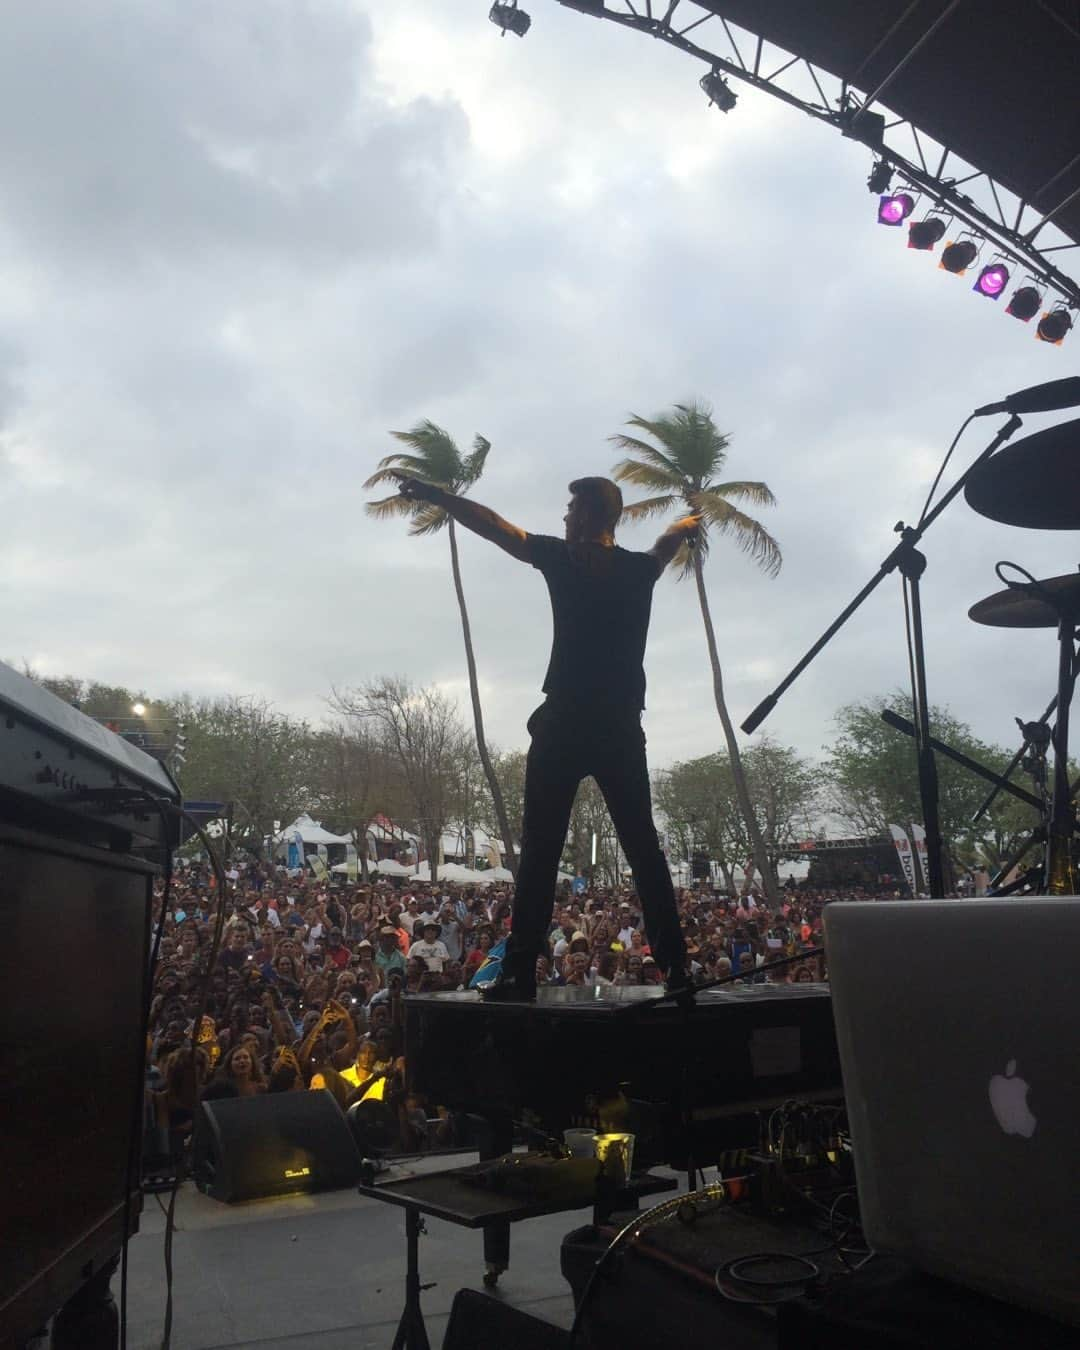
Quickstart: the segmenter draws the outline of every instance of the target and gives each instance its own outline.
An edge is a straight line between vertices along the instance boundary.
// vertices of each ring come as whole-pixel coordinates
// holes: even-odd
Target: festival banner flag
[[[316,879],[321,882],[326,882],[329,878],[329,872],[325,860],[317,854],[313,854],[307,860]]]
[[[346,877],[349,882],[354,883],[359,879],[359,854],[354,850],[346,856]]]
[[[895,824],[890,824],[889,829],[903,874],[913,896],[916,892],[914,865],[911,846],[908,836],[900,826]]]
[[[927,858],[926,833],[924,827],[916,822],[911,822],[911,835],[918,872],[918,885],[920,890],[929,894],[929,876],[927,864]]]

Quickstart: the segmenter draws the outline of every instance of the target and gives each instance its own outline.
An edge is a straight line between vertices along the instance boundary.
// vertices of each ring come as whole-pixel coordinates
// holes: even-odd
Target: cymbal
[[[969,611],[969,618],[983,625],[1011,628],[1058,627],[1059,611],[1039,595],[1028,582],[1016,589],[1007,588],[976,603]],[[1080,571],[1061,576],[1039,580],[1038,586],[1052,595],[1076,616],[1080,619]]]
[[[1041,431],[1002,449],[972,473],[965,486],[965,498],[976,512],[1001,523],[1037,529],[1080,529],[1080,420],[1074,420]]]

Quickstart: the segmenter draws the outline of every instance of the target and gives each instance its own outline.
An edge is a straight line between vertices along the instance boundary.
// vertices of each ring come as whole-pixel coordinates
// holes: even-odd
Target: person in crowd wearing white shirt
[[[621,926],[617,935],[618,941],[623,944],[624,949],[629,947],[633,936],[637,930],[634,922],[634,918],[629,903],[623,903],[620,907],[619,921]]]
[[[440,938],[440,925],[435,919],[424,925],[423,936],[420,940],[413,942],[408,953],[410,960],[418,957],[424,961],[428,971],[437,974],[441,974],[444,966],[450,960],[448,949]]]
[[[437,921],[440,927],[439,938],[446,947],[451,961],[460,962],[463,958],[463,950],[462,927],[450,898],[447,896]]]

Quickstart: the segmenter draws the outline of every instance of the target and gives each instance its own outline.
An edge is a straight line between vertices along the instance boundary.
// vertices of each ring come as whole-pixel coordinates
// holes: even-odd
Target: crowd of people
[[[148,1111],[156,1127],[171,1134],[174,1148],[191,1133],[196,1098],[319,1089],[331,1091],[369,1147],[415,1151],[453,1141],[454,1121],[436,1106],[410,1094],[405,1075],[402,998],[410,993],[465,989],[494,967],[512,920],[513,887],[373,881],[334,887],[254,861],[229,873],[223,933],[214,966],[206,977],[218,912],[218,893],[210,869],[196,863],[180,869],[173,879],[160,932],[150,1011]],[[676,893],[692,976],[698,984],[730,974],[744,982],[812,982],[826,977],[820,956],[772,970],[761,968],[781,957],[794,958],[820,944],[823,907],[833,895],[788,890],[779,909],[770,911],[757,893],[735,898],[704,888]],[[662,985],[663,975],[652,955],[637,896],[629,889],[591,889],[577,895],[566,889],[557,897],[547,949],[537,959],[538,986]],[[155,914],[160,915],[164,897],[159,886]]]

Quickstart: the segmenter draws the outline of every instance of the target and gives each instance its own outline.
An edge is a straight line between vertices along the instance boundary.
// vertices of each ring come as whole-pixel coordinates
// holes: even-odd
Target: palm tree
[[[366,504],[368,513],[378,518],[406,515],[411,519],[411,535],[431,534],[448,527],[453,578],[462,625],[478,754],[491,794],[499,830],[505,845],[505,861],[516,878],[517,862],[514,840],[499,783],[486,743],[470,625],[462,583],[454,520],[440,507],[428,502],[416,502],[398,495]],[[377,471],[364,483],[365,488],[399,480],[402,472],[459,496],[480,479],[491,443],[478,434],[474,439],[472,453],[464,458],[446,430],[425,419],[409,430],[390,433],[410,448],[411,452],[397,452],[381,459]]]
[[[728,536],[769,575],[776,576],[783,562],[778,544],[757,520],[738,509],[732,501],[764,505],[776,504],[772,492],[764,482],[717,480],[726,462],[729,437],[719,432],[707,404],[678,404],[650,420],[632,415],[627,425],[647,434],[656,444],[632,435],[614,435],[610,441],[631,456],[618,462],[613,469],[615,479],[646,489],[654,495],[625,507],[624,518],[643,519],[680,507],[702,518],[696,547],[683,546],[674,561],[680,565],[680,576],[695,578],[712,671],[715,703],[722,724],[738,803],[750,838],[754,860],[772,905],[780,903],[777,883],[751,801],[732,721],[725,701],[722,672],[702,569],[710,548],[710,533]]]

